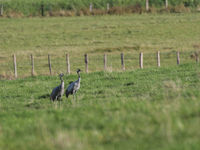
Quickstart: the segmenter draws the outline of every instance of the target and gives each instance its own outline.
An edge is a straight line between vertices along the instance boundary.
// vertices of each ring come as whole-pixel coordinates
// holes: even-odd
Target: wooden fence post
[[[88,73],[88,56],[89,55],[85,54],[85,72]]]
[[[93,6],[91,2],[90,4],[90,12],[92,12],[93,8]]]
[[[109,11],[110,7],[109,3],[107,3],[107,11]]]
[[[168,0],[165,0],[165,7],[167,10],[168,6]]]
[[[69,54],[66,54],[66,59],[67,69],[67,73],[70,74],[70,65]]]
[[[160,51],[158,51],[157,54],[157,66],[160,67]]]
[[[44,4],[41,4],[41,15],[44,16]]]
[[[1,4],[0,7],[0,16],[3,16],[3,4]]]
[[[49,15],[52,16],[53,16],[52,5],[50,5],[49,8]]]
[[[17,66],[16,59],[16,55],[14,53],[13,58],[14,69],[14,73],[16,79],[17,77]]]
[[[48,62],[50,75],[52,75],[51,65],[51,61],[49,53],[48,56]]]
[[[146,0],[146,11],[149,11],[149,0]]]
[[[123,72],[125,69],[124,59],[124,55],[125,54],[121,53],[121,62]]]
[[[105,72],[107,69],[107,56],[108,55],[104,54],[104,68]]]
[[[143,69],[143,53],[141,51],[139,58],[139,60],[140,68]]]
[[[34,76],[34,57],[31,53],[31,64],[32,68],[31,75]]]
[[[177,55],[177,65],[181,64],[180,63],[180,54],[178,50]]]

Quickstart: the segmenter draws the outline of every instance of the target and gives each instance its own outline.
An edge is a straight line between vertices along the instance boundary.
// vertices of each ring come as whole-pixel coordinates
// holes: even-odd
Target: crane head
[[[58,75],[61,77],[63,77],[65,75],[62,73]]]
[[[77,69],[77,73],[78,73],[82,70],[79,69]]]

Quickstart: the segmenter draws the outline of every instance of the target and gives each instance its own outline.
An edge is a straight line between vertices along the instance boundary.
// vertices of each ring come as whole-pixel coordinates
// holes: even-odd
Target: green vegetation
[[[131,11],[132,13],[145,12],[145,0],[89,0],[35,0],[1,0],[0,3],[4,5],[4,8],[5,16],[11,16],[9,17],[18,16],[36,16],[41,15],[41,8],[42,4],[44,6],[44,10],[46,15],[70,15],[68,16],[75,15],[82,15],[80,14],[89,15],[89,13],[90,15],[89,8],[90,3],[94,4],[93,5],[93,8],[99,10],[94,12],[90,14],[100,14],[101,14],[106,12],[107,2],[108,4],[109,2],[111,10],[107,13],[122,13],[121,8],[127,9],[126,13]],[[186,10],[186,8],[195,8],[199,7],[200,1],[200,0],[168,0],[170,13],[171,12],[181,12]],[[164,7],[165,3],[165,0],[149,0],[149,4],[152,9],[151,11],[155,11],[155,8],[160,8],[156,11],[162,11]],[[65,13],[62,11],[70,11],[70,13]]]
[[[193,52],[200,49],[199,37],[200,33],[200,14],[194,13],[190,14],[169,14],[155,15],[151,14],[116,16],[98,16],[76,17],[36,18],[24,18],[16,19],[0,18],[0,32],[1,36],[0,41],[0,70],[1,78],[9,78],[13,77],[13,69],[12,54],[16,54],[17,58],[18,72],[19,77],[30,76],[31,67],[30,64],[30,54],[33,53],[35,60],[35,70],[37,75],[48,74],[47,54],[50,54],[52,59],[52,70],[54,75],[60,72],[66,72],[65,54],[70,53],[71,70],[74,71],[78,68],[84,69],[84,54],[88,52],[89,58],[89,70],[90,72],[103,70],[103,54],[108,53],[108,66],[110,71],[117,71],[121,70],[120,59],[120,53],[124,51],[126,70],[132,70],[138,68],[138,59],[140,50],[144,52],[144,68],[156,66],[156,51],[161,50],[161,66],[176,65],[176,51],[181,51],[181,63],[188,63],[196,61],[190,57]]]
[[[78,149],[89,150],[114,149],[159,150],[187,150],[200,148],[199,140],[200,136],[199,128],[200,120],[200,65],[194,62],[194,51],[199,51],[200,47],[199,39],[200,31],[200,14],[196,13],[189,14],[162,14],[158,15],[152,14],[113,16],[102,16],[42,18],[22,18],[16,19],[0,18],[0,96],[0,150],[28,149],[33,150]],[[58,76],[41,76],[48,75],[47,54],[51,54],[53,75],[66,71],[65,53],[70,53],[71,70],[75,71],[78,67],[84,70],[83,55],[88,52],[89,58],[89,74],[82,73],[82,81],[77,100],[63,98],[61,102],[50,103],[49,96],[51,90],[60,83]],[[19,79],[13,80],[4,80],[13,78],[13,64],[11,55],[16,53]],[[30,75],[31,68],[30,63],[30,54],[34,54],[35,62],[35,73],[39,76],[23,78]],[[144,51],[144,69],[138,69],[138,53]],[[121,72],[120,57],[122,51],[125,55],[126,72]],[[108,72],[103,72],[103,53],[108,54]],[[161,50],[161,68],[156,68],[156,57],[155,52]],[[74,80],[78,77],[73,74],[64,78],[66,87],[70,81]],[[180,50],[181,65],[176,66],[176,53]]]
[[[81,88],[78,94],[78,100],[74,101],[71,96],[68,100],[63,96],[63,101],[59,103],[51,103],[47,94],[51,93],[51,89],[60,83],[58,77],[40,76],[32,78],[28,78],[9,81],[10,80],[0,81],[0,149],[12,150],[17,149],[23,150],[28,149],[32,150],[57,149],[61,150],[68,149],[98,150],[103,149],[116,149],[161,150],[182,150],[199,149],[200,145],[199,141],[200,135],[199,129],[200,119],[200,66],[196,64],[188,64],[172,67],[164,67],[159,69],[155,68],[139,70],[121,73],[117,72],[109,73],[100,72],[87,74],[82,74],[82,79]],[[69,81],[77,79],[77,75],[71,75],[64,78],[66,85]]]

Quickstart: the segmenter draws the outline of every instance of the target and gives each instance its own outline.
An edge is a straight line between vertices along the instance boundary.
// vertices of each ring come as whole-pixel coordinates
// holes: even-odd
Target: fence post
[[[121,62],[123,72],[125,69],[124,59],[124,55],[125,54],[121,53]]]
[[[143,69],[143,53],[141,51],[139,58],[139,60],[140,68]]]
[[[177,55],[177,65],[181,64],[180,63],[180,54],[178,50]]]
[[[52,7],[52,5],[50,5],[49,8],[49,15],[52,16],[53,16]]]
[[[104,68],[105,72],[107,69],[107,56],[108,55],[104,54]]]
[[[3,16],[3,4],[1,4],[0,7],[0,16]]]
[[[50,75],[52,75],[51,65],[51,61],[49,53],[48,56],[48,62]]]
[[[158,51],[157,54],[157,66],[160,67],[160,51]]]
[[[14,73],[16,79],[17,77],[17,66],[16,59],[16,55],[14,53],[13,58],[14,69]]]
[[[34,57],[31,53],[31,64],[32,68],[31,75],[34,76]]]
[[[89,55],[85,54],[85,72],[88,73],[88,56]]]
[[[168,0],[165,0],[165,7],[167,10],[168,6]]]
[[[196,63],[199,63],[199,56],[198,52],[195,52]]]
[[[107,11],[109,11],[110,7],[109,3],[107,3]]]
[[[146,11],[149,11],[149,0],[146,0]]]
[[[44,4],[41,4],[41,15],[44,16]]]
[[[70,74],[70,65],[69,54],[66,54],[66,59],[67,69],[67,73]]]
[[[93,6],[91,2],[90,5],[90,12],[92,12]]]

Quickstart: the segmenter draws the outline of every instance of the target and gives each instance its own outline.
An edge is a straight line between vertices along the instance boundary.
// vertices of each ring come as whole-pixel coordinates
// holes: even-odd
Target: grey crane
[[[73,99],[75,96],[76,92],[80,89],[80,85],[81,79],[80,74],[81,70],[79,69],[77,69],[78,78],[79,79],[73,82],[70,82],[68,88],[67,88],[65,93],[67,98],[69,98],[67,97],[71,94],[72,95],[73,93]]]
[[[52,101],[57,100],[61,100],[62,95],[63,97],[64,91],[64,82],[62,77],[65,75],[62,73],[60,74],[59,75],[61,82],[61,84],[53,89],[51,94],[50,97],[50,98]]]

